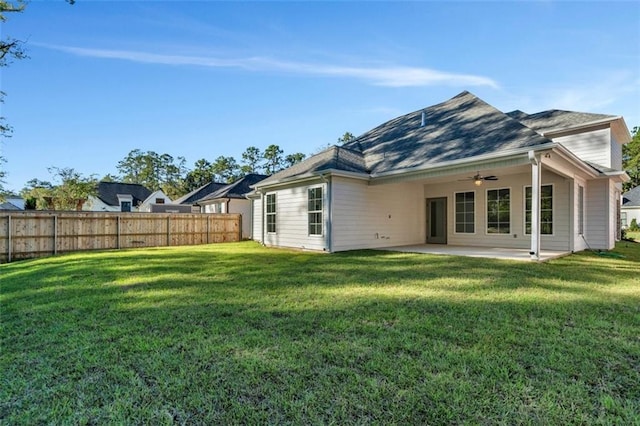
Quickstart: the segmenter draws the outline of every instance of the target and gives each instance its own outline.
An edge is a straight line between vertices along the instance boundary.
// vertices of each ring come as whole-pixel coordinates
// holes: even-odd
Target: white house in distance
[[[621,215],[621,223],[623,228],[627,229],[635,218],[637,224],[640,226],[640,186],[636,187],[631,189],[627,192],[623,194],[622,198]]]
[[[253,238],[268,246],[297,248],[333,252],[356,249],[423,244],[444,244],[464,246],[529,249],[532,259],[540,259],[540,250],[579,251],[586,248],[611,249],[619,237],[619,216],[621,185],[629,178],[622,169],[622,145],[630,141],[631,136],[622,117],[609,115],[553,110],[530,114],[519,111],[503,113],[469,92],[464,92],[449,100],[393,119],[340,146],[334,146],[256,184],[250,197],[253,201]]]
[[[106,211],[129,212],[170,212],[175,213],[182,212],[180,206],[174,205],[169,197],[160,190],[153,192],[142,185],[138,184],[134,184],[113,182],[99,182],[97,190],[97,196],[91,196],[83,206],[83,210],[88,211]],[[189,208],[186,212],[190,212]]]

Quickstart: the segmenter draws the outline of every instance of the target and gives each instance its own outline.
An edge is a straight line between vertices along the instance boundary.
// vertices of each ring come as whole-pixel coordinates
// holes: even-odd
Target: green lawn
[[[625,258],[585,252],[542,264],[459,257],[362,251],[330,255],[269,249],[249,242],[230,244],[76,254],[0,265],[0,424],[373,424],[640,424],[640,243],[622,242],[615,251]]]

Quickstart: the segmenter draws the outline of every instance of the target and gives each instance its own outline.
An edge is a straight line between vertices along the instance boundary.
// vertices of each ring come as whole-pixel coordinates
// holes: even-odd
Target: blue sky
[[[1,89],[7,93],[1,113],[14,128],[13,137],[1,143],[8,174],[6,188],[19,191],[29,179],[52,180],[47,167],[71,167],[85,175],[117,174],[116,165],[134,148],[185,157],[190,168],[200,157],[212,161],[220,155],[239,157],[246,147],[277,144],[287,153],[311,153],[339,138],[346,130],[358,135],[393,117],[444,101],[467,89],[504,112],[519,109],[531,113],[553,108],[622,115],[630,129],[640,124],[640,2],[336,2],[98,1],[78,0],[73,7],[61,0],[30,2],[24,13],[9,15],[1,34],[26,40],[30,59],[19,61],[2,70]]]

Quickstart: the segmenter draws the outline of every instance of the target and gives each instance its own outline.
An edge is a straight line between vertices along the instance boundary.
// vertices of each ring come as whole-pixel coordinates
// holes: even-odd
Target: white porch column
[[[528,154],[532,167],[531,174],[531,191],[532,195],[531,214],[531,243],[530,254],[532,260],[540,260],[540,197],[541,175],[541,165],[540,158],[535,155],[534,151],[529,151]]]

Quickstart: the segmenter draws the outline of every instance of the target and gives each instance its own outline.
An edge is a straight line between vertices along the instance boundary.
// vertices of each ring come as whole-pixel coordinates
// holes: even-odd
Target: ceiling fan
[[[476,186],[481,186],[483,181],[495,181],[499,178],[493,175],[485,176],[481,175],[479,172],[475,175],[462,180],[466,181],[467,180],[472,180]]]

